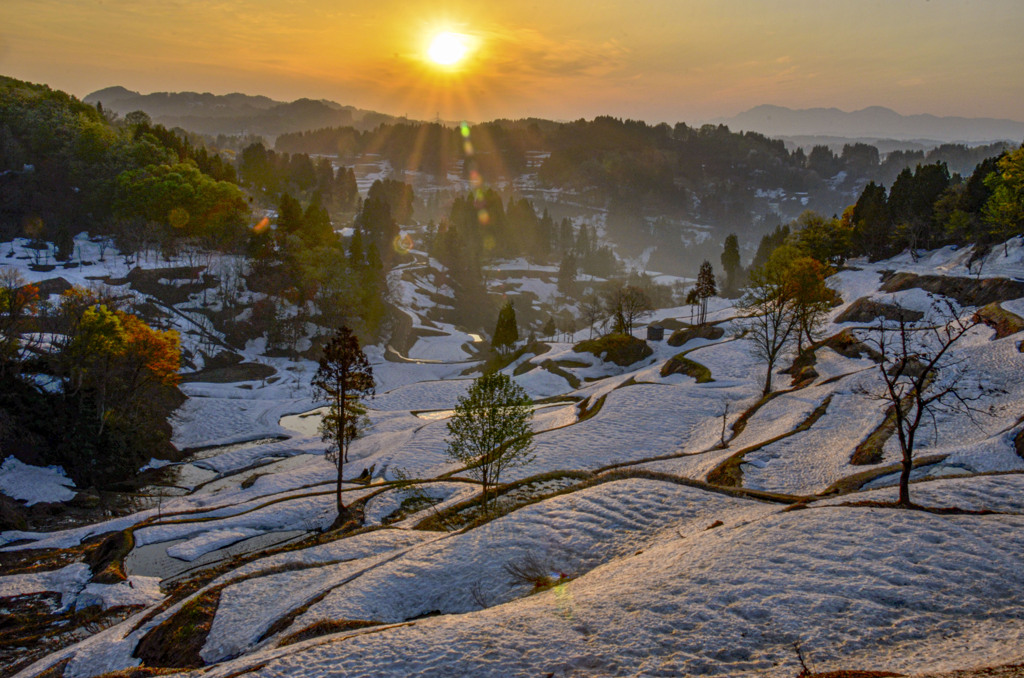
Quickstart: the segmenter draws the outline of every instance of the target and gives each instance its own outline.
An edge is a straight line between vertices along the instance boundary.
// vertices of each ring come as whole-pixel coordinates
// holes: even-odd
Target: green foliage
[[[223,181],[217,181],[201,172],[195,164],[181,163],[173,165],[154,165],[124,172],[118,177],[114,214],[124,219],[139,218],[160,228],[173,239],[177,237],[202,237],[212,244],[227,246],[240,243],[245,231],[248,208],[244,197],[236,185]]]
[[[791,226],[792,233],[788,240],[806,255],[823,264],[833,266],[841,265],[847,257],[850,250],[851,229],[844,221],[834,218],[829,219],[813,211],[805,211]]]
[[[238,171],[241,181],[267,202],[271,202],[283,192],[305,199],[318,194],[323,205],[330,210],[352,212],[356,207],[359,197],[353,168],[342,167],[335,171],[329,158],[320,158],[315,161],[303,152],[290,155],[266,149],[262,143],[256,142],[245,147],[239,156]]]
[[[175,167],[188,163],[214,184],[234,179],[234,170],[217,155],[137,115],[121,127],[114,124],[98,110],[60,91],[0,76],[0,170],[13,172],[0,186],[0,228],[20,236],[23,223],[40,223],[40,238],[67,243],[69,234],[86,227],[91,233],[110,233],[115,219],[134,209],[116,199],[125,186],[121,180],[122,173],[143,171],[148,167]],[[170,190],[163,193],[155,221],[166,222],[172,210],[181,207],[199,227],[203,219],[214,220],[210,205],[220,202],[218,214],[227,217],[235,210],[248,211],[243,200],[239,205],[223,186],[214,195],[181,193]],[[178,206],[173,199],[184,197],[190,204]],[[62,258],[71,253],[60,247]],[[139,208],[156,210],[156,204]]]
[[[469,474],[481,482],[484,508],[486,513],[490,488],[500,483],[502,472],[529,464],[533,460],[532,401],[525,391],[508,376],[500,373],[483,375],[475,380],[465,396],[458,400],[453,415],[446,425],[449,433],[447,452],[449,459],[468,465]]]
[[[888,256],[891,251],[890,215],[885,187],[871,182],[865,188],[855,205],[852,213],[853,229],[853,240],[856,244],[855,253],[865,254],[874,261]]]
[[[786,243],[790,235],[790,229],[788,225],[779,225],[772,231],[762,236],[761,240],[750,267],[754,269],[762,267],[767,261],[772,251]]]
[[[18,448],[51,463],[61,464],[80,487],[107,484],[133,475],[141,464],[168,445],[170,430],[166,420],[183,399],[177,389],[180,347],[176,332],[153,330],[136,316],[98,302],[96,298],[76,289],[63,296],[55,315],[46,319],[54,338],[50,352],[18,354],[6,353],[1,359],[5,367],[0,372],[0,418],[15,424],[0,431],[0,446]],[[26,323],[8,327],[13,336],[31,328]]]
[[[1011,153],[1006,154],[998,161],[996,170],[985,179],[985,186],[992,192],[984,208],[984,221],[990,228],[990,233],[995,240],[1005,240],[1024,233],[1024,146]]]

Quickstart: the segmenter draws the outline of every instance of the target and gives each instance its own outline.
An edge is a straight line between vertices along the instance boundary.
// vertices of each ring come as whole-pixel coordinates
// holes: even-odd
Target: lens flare
[[[270,225],[270,221],[268,217],[264,217],[252,228],[256,234],[261,234],[266,231]]]
[[[406,233],[400,233],[394,240],[392,244],[393,250],[400,255],[408,255],[413,248],[414,243],[410,235]]]
[[[181,207],[175,207],[170,210],[168,214],[168,221],[172,227],[180,229],[187,225],[190,219],[190,215],[188,211]]]

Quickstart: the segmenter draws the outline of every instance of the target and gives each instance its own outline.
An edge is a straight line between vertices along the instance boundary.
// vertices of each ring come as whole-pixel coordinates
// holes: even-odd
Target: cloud
[[[575,77],[604,77],[623,72],[628,64],[629,49],[614,39],[593,42],[576,39],[558,39],[544,34],[532,28],[507,28],[483,32],[482,67],[491,67],[506,77],[552,78]]]

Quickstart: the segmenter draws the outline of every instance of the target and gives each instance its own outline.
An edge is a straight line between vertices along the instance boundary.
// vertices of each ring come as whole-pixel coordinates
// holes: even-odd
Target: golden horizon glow
[[[270,0],[178,1],[138,0],[3,0],[0,4],[0,74],[44,84],[82,96],[114,84],[145,93],[162,91],[243,92],[285,101],[309,97],[417,119],[477,120],[532,117],[567,120],[604,115],[700,125],[766,103],[798,108],[831,107],[852,111],[879,104],[903,113],[1020,119],[1024,94],[1021,0],[898,2],[887,0],[689,0],[685,2],[620,3],[609,0],[562,0],[550,3],[483,3],[464,0],[376,0],[372,3],[344,3],[310,0],[285,5]],[[430,53],[432,40],[443,32],[464,36],[454,44]]]
[[[443,66],[454,66],[465,59],[470,50],[469,36],[464,34],[445,31],[434,36],[427,51],[428,58],[436,64]]]

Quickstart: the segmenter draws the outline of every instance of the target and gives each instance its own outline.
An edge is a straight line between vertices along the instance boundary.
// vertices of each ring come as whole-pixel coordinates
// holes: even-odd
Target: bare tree
[[[653,308],[650,298],[644,290],[638,287],[630,285],[623,285],[612,290],[607,296],[605,302],[606,314],[612,318],[615,330],[631,335],[635,323],[642,318],[650,314]]]
[[[738,321],[752,345],[753,354],[766,363],[766,374],[762,393],[766,396],[771,392],[773,372],[778,361],[795,340],[798,329],[798,320],[794,310],[790,286],[787,281],[784,269],[770,262],[750,272],[747,290],[739,305],[748,313]]]
[[[951,348],[981,321],[976,315],[965,316],[951,300],[933,300],[933,314],[931,320],[910,321],[906,313],[898,313],[899,320],[887,322],[881,317],[867,339],[882,356],[879,369],[884,385],[884,391],[867,394],[889,404],[895,418],[895,429],[902,456],[898,504],[910,507],[909,484],[918,432],[922,423],[929,420],[935,423],[935,414],[940,411],[960,412],[971,417],[979,410],[972,405],[980,396],[965,376],[962,361],[951,356]]]
[[[604,307],[599,297],[593,294],[589,294],[580,303],[581,316],[582,320],[588,327],[588,339],[593,339],[593,334],[594,326],[601,322],[601,328],[604,329],[605,312]]]

